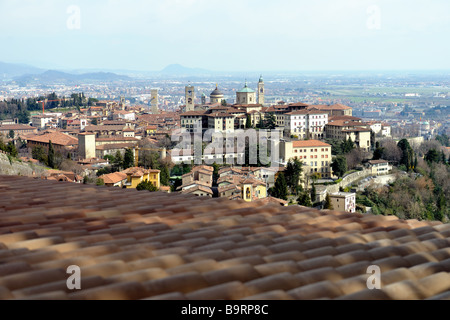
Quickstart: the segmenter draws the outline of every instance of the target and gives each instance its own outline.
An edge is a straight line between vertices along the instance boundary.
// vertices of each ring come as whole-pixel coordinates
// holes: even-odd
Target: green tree
[[[222,107],[223,106],[227,106],[227,102],[224,98],[221,102]]]
[[[333,210],[334,209],[331,201],[331,197],[330,197],[329,193],[327,193],[325,201],[324,208],[325,209]]]
[[[298,198],[297,199],[297,203],[302,206],[311,207],[312,207],[313,204],[312,203],[309,192],[305,191],[300,193]]]
[[[441,151],[440,155],[441,157],[440,162],[444,164],[445,164],[447,163],[445,155],[443,151]]]
[[[315,185],[313,182],[310,195],[311,197],[311,201],[315,202],[316,200],[316,198],[317,194]]]
[[[402,153],[402,158],[401,156],[400,164],[405,166],[408,172],[409,171],[411,170],[414,164],[413,162],[414,156],[414,152],[406,138],[401,140],[400,140],[397,145],[401,149]]]
[[[385,148],[381,147],[379,142],[377,140],[375,149],[374,151],[372,160],[377,160],[382,159],[384,152]]]
[[[127,148],[125,151],[124,157],[123,159],[123,163],[122,167],[125,169],[127,169],[134,166],[134,158],[133,151],[131,148]]]
[[[140,191],[145,190],[152,192],[156,192],[159,189],[150,182],[146,180],[144,181],[143,181],[136,186],[136,190]]]
[[[245,129],[246,128],[252,128],[252,123],[250,114],[247,114],[246,121]]]
[[[170,172],[168,167],[166,164],[161,167],[160,178],[160,183],[164,186],[169,186],[170,184]]]
[[[270,193],[273,197],[285,200],[287,200],[288,190],[288,189],[285,178],[285,173],[281,172],[275,182],[275,183],[274,187],[270,189],[271,191]]]
[[[45,152],[45,149],[41,146],[34,146],[32,150],[32,158],[37,160],[42,163],[45,164],[47,163],[47,156]]]
[[[55,168],[55,153],[52,142],[50,139],[49,143],[47,159],[47,163],[48,167],[49,167],[53,169]]]
[[[285,172],[285,178],[287,185],[289,188],[291,192],[291,194],[298,194],[299,185],[301,176],[303,171],[303,162],[301,161],[296,157],[294,158],[289,160],[286,167]]]
[[[96,179],[96,185],[99,186],[104,186],[105,184],[103,179],[98,179],[100,178]]]
[[[18,156],[18,152],[13,142],[11,141],[10,141],[7,146],[6,148],[6,152],[8,152],[12,157],[16,157]]]
[[[18,119],[19,123],[24,124],[28,124],[30,121],[30,112],[26,110],[23,110],[16,115]]]
[[[343,141],[340,146],[341,146],[342,154],[346,154],[352,151],[355,147],[354,143],[350,137],[348,139]]]
[[[445,134],[441,135],[436,136],[435,140],[439,141],[443,146],[450,147],[450,141],[449,137]]]
[[[120,171],[123,166],[123,159],[122,155],[120,151],[117,151],[113,161],[112,168],[116,171]]]
[[[98,125],[98,121],[97,118],[93,118],[91,122],[92,125]]]
[[[15,133],[14,130],[9,130],[8,137],[12,139],[16,138],[15,137]]]
[[[333,160],[331,166],[333,173],[339,177],[342,177],[347,171],[347,161],[345,157],[343,156],[336,156]]]
[[[429,163],[438,163],[441,161],[441,157],[439,153],[436,149],[430,149],[426,154],[424,159]]]
[[[113,163],[115,161],[115,157],[112,155],[106,155],[105,154],[104,159],[109,161],[109,163]]]

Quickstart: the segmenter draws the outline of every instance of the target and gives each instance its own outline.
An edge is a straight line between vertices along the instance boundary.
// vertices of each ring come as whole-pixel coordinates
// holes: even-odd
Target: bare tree
[[[396,142],[392,139],[387,139],[380,141],[380,146],[385,149],[383,151],[383,156],[382,156],[384,160],[392,161],[396,162],[400,161],[400,160],[402,156],[402,152],[400,148],[398,147]]]
[[[370,153],[361,149],[353,149],[353,150],[346,154],[345,156],[347,160],[347,165],[350,170],[355,168],[359,165],[360,165],[364,160],[372,158],[371,157]]]
[[[421,157],[425,155],[429,150],[434,149],[438,151],[440,151],[442,146],[440,142],[436,140],[430,140],[428,141],[424,141],[420,146],[416,147],[413,146],[414,151]]]

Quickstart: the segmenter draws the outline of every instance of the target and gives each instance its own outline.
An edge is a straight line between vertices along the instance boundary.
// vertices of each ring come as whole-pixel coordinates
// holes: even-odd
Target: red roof
[[[293,141],[293,146],[294,148],[311,147],[331,147],[331,145],[321,141],[317,140],[299,140],[297,141]]]

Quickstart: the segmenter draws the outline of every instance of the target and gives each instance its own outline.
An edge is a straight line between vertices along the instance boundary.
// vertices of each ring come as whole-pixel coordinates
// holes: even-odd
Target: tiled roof
[[[52,141],[52,144],[60,145],[62,146],[66,146],[77,145],[78,143],[78,139],[69,135],[63,133],[55,132],[50,132],[52,133],[48,133],[41,135],[27,137],[27,140],[30,141],[45,143],[49,143],[49,141]]]
[[[195,186],[190,188],[184,189],[183,188],[182,193],[187,194],[192,193],[199,190],[203,192],[205,192],[212,195],[213,193],[213,192],[210,187],[201,185],[200,184],[196,184]]]
[[[13,130],[38,130],[36,129],[38,128],[27,125],[21,124],[17,124],[13,125],[0,125],[0,131]]]
[[[286,206],[288,203],[288,201],[281,199],[269,196],[270,197],[262,198],[255,201],[261,205],[267,204],[271,203],[283,206]]]
[[[139,139],[132,137],[124,137],[121,136],[117,137],[101,138],[97,138],[96,141],[99,142],[117,141],[139,141]]]
[[[188,111],[186,112],[179,115],[181,116],[201,116],[205,115],[205,111]]]
[[[297,141],[293,141],[293,146],[294,148],[311,147],[330,147],[331,145],[321,141],[317,140],[299,140]]]
[[[388,163],[388,161],[386,160],[381,159],[377,160],[369,160],[368,163],[371,164],[381,164]]]
[[[199,171],[207,171],[211,173],[215,170],[214,169],[212,166],[202,165],[198,165],[200,166],[196,166],[191,170],[192,172]]]
[[[357,117],[342,115],[340,116],[333,116],[328,118],[329,122],[331,122],[339,120],[358,121],[361,121],[362,119]]]
[[[285,114],[288,115],[308,115],[323,114],[327,114],[327,112],[326,111],[308,110],[302,109],[304,110],[293,111]]]
[[[123,131],[126,126],[125,127],[125,122],[124,124],[116,125],[89,125],[85,127],[85,131],[89,132],[102,131]]]
[[[326,125],[331,126],[367,126],[367,124],[363,122],[354,121],[348,120],[336,120],[332,122],[330,122]]]
[[[99,179],[101,179],[103,180],[105,184],[114,184],[127,179],[127,174],[126,174],[122,172],[116,172],[114,173],[106,174],[99,177]]]
[[[345,110],[352,109],[351,107],[340,104],[335,104],[333,105],[309,105],[308,108],[309,109],[328,110]]]
[[[450,297],[450,225],[434,222],[422,222],[415,220],[400,220],[395,217],[353,214],[334,211],[322,211],[296,206],[264,205],[220,198],[198,197],[192,195],[140,192],[136,190],[100,187],[34,179],[16,176],[0,176],[0,299],[226,299],[445,299]],[[65,271],[70,264],[81,267],[81,290],[68,290],[66,284],[69,275]],[[381,268],[381,290],[367,289],[368,266],[376,265]]]

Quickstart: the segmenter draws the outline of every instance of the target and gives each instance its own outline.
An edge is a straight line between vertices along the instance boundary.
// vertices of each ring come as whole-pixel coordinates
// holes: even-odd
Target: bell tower
[[[191,85],[185,87],[186,108],[186,112],[190,111],[194,111],[195,107],[195,101],[194,103],[195,95],[195,87]]]
[[[156,89],[152,89],[151,92],[151,110],[152,114],[159,114],[158,103],[158,90]]]
[[[261,74],[258,84],[258,104],[264,105],[265,101],[265,96],[264,81]]]

